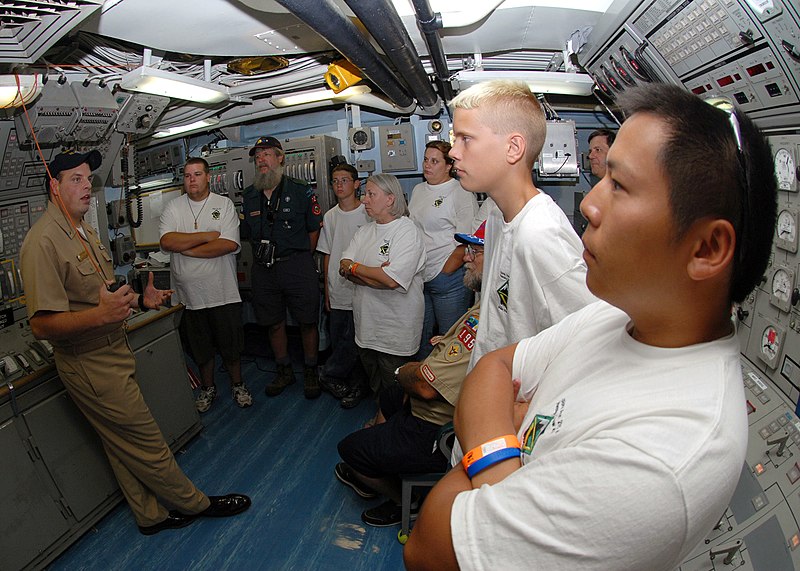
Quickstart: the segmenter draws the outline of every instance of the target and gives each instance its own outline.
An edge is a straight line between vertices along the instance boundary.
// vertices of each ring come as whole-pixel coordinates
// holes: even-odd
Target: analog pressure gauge
[[[780,352],[783,337],[781,331],[773,325],[767,325],[763,331],[760,346],[759,357],[770,367],[775,368]]]
[[[779,148],[776,152],[774,158],[774,166],[779,190],[797,192],[797,176],[795,159],[791,151],[785,148]]]
[[[787,267],[783,266],[778,266],[773,273],[769,302],[774,306],[785,312],[789,312],[791,308],[791,302],[794,283],[794,271]]]
[[[776,237],[775,246],[789,252],[796,253],[798,248],[798,211],[788,208],[781,208],[778,213],[776,228]]]

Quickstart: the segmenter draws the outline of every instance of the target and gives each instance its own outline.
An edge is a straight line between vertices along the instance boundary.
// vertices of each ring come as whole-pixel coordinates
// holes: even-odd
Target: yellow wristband
[[[519,451],[520,445],[518,438],[513,434],[503,436],[493,439],[482,444],[472,449],[463,456],[462,463],[463,467],[467,472],[470,466],[482,458],[497,451],[509,448],[515,448]]]

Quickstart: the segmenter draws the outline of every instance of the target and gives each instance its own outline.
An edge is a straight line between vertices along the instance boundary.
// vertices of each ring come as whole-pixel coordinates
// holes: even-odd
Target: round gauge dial
[[[772,284],[772,294],[775,298],[784,302],[789,302],[790,300],[792,288],[792,282],[791,275],[784,269],[778,268],[773,275]]]
[[[777,225],[777,234],[779,239],[789,242],[795,242],[797,230],[795,216],[789,210],[781,210],[778,216]]]
[[[765,358],[771,361],[778,355],[780,348],[779,338],[777,329],[773,326],[769,324],[764,330],[762,334],[762,344],[761,351]]]
[[[794,159],[791,154],[787,149],[781,148],[775,153],[774,164],[775,172],[778,184],[780,190],[787,190],[791,189],[796,177],[796,167]]]
[[[362,130],[358,130],[353,133],[353,142],[358,145],[362,145],[366,144],[368,140],[368,136],[366,132]]]

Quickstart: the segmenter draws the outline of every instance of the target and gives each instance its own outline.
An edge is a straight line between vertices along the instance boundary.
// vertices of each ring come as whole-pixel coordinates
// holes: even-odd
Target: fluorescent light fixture
[[[162,138],[206,127],[214,126],[219,124],[220,120],[216,118],[206,118],[189,124],[172,127],[155,133],[151,136],[154,138]]]
[[[172,176],[165,178],[160,178],[144,182],[134,186],[133,188],[140,190],[144,190],[162,186],[174,183],[174,180]]]
[[[337,93],[329,89],[324,89],[300,93],[293,95],[278,97],[274,97],[270,99],[271,104],[276,108],[280,108],[322,101],[346,99],[351,96],[368,93],[372,90],[367,85],[355,85]]]
[[[5,108],[20,107],[23,103],[29,104],[38,96],[42,89],[41,76],[35,75],[0,75],[0,107]],[[17,77],[19,80],[19,87],[17,84]]]
[[[199,80],[179,74],[158,69],[152,67],[142,66],[122,76],[120,86],[126,90],[146,93],[201,103],[216,103],[228,100],[230,96],[227,87],[222,86]]]
[[[537,71],[482,71],[466,70],[455,73],[455,77],[458,81],[460,91],[480,82],[500,79],[522,81],[528,84],[533,93],[542,93],[585,96],[592,95],[594,80],[588,74],[576,73]]]

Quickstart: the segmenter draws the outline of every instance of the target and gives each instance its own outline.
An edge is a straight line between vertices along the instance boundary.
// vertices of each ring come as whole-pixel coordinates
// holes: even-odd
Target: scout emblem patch
[[[220,213],[220,209],[218,208],[214,208],[216,209],[212,210],[212,218],[215,220],[219,220],[221,215]]]

